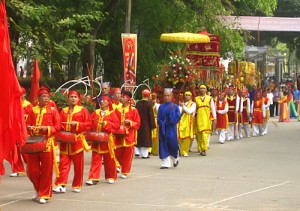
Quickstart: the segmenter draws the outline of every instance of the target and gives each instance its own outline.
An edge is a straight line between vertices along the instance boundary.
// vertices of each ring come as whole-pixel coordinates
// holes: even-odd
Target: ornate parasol
[[[193,33],[183,32],[179,32],[181,33],[163,33],[160,38],[161,41],[166,42],[171,42],[188,43],[209,43],[210,41],[210,40],[209,36],[203,34]]]

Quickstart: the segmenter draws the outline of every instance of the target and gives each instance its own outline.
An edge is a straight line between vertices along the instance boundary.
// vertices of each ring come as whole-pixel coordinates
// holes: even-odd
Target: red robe
[[[136,143],[137,135],[137,131],[140,126],[140,117],[138,112],[136,108],[135,108],[130,105],[124,107],[123,106],[115,111],[121,124],[125,126],[128,132],[127,136],[123,138],[119,137],[116,138],[116,155],[117,159],[122,167],[122,173],[126,175],[129,174],[131,167],[132,160],[134,152],[134,146]],[[123,120],[130,120],[130,124],[125,124]]]
[[[84,136],[83,137],[83,133],[89,130],[91,125],[91,121],[89,113],[87,109],[81,106],[76,105],[73,109],[72,113],[70,112],[69,107],[63,108],[60,113],[62,125],[63,130],[72,132],[76,137],[76,142],[72,144],[60,142],[60,147],[60,163],[59,163],[60,177],[56,178],[55,184],[56,186],[61,185],[67,185],[68,177],[70,170],[71,161],[73,161],[74,167],[74,177],[72,185],[73,188],[81,188],[83,179],[84,161],[84,157],[83,150],[89,151],[90,148],[87,143]],[[79,123],[75,126],[71,126],[65,123],[75,121]]]
[[[254,124],[263,125],[264,122],[263,117],[263,113],[262,108],[263,104],[263,100],[261,99],[262,100],[257,100],[253,101],[253,118],[252,123]]]
[[[223,114],[221,114],[217,112],[217,113],[216,112],[217,118],[216,129],[220,130],[224,130],[228,128],[228,118],[227,113]],[[220,102],[221,101],[217,101],[216,104],[216,109],[217,111],[220,110],[224,110],[227,103],[226,101]]]
[[[249,114],[248,107],[247,101],[248,103],[248,99],[247,97],[245,98],[241,98],[241,99],[243,103],[242,105],[243,107],[241,118],[241,123],[244,124],[248,124],[249,122],[249,116],[248,118]]]
[[[104,160],[105,177],[107,180],[111,179],[115,180],[117,175],[116,172],[116,166],[114,148],[115,148],[114,143],[114,138],[112,134],[114,131],[118,130],[120,126],[120,122],[115,112],[111,110],[107,110],[103,116],[101,109],[98,109],[93,112],[91,116],[92,122],[92,129],[93,131],[110,133],[110,138],[108,143],[104,143],[99,144],[95,143],[92,144],[92,158],[91,165],[89,173],[89,180],[99,181],[101,171],[102,163],[102,156]],[[100,122],[104,122],[103,126],[99,125]]]
[[[61,127],[59,114],[57,110],[49,105],[42,108],[38,106],[33,107],[28,113],[27,126],[48,126],[48,130],[46,132],[37,130],[34,134],[30,131],[29,132],[30,135],[44,135],[48,140],[48,146],[46,151],[27,155],[27,173],[28,177],[32,182],[37,193],[40,198],[49,199],[52,195],[52,181],[53,169],[54,149],[55,145],[53,136]]]
[[[228,123],[236,123],[236,112],[235,114],[236,110],[236,96],[231,97],[233,98],[227,97],[228,109]]]

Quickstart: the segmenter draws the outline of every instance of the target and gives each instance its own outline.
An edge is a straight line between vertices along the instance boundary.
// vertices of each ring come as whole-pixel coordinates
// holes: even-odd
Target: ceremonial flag
[[[124,73],[124,83],[128,84],[131,87],[135,86],[136,82],[136,74],[137,54],[137,34],[123,34],[125,33],[121,34],[123,51],[123,55]]]
[[[30,102],[33,103],[34,103],[38,96],[39,85],[40,73],[40,72],[37,59],[35,57],[34,62],[33,76],[31,81],[30,98]]]
[[[15,145],[17,139],[21,144],[25,142],[26,134],[26,130],[22,106],[21,104],[20,97],[22,94],[21,88],[18,81],[13,64],[11,53],[7,19],[6,15],[5,0],[1,0],[0,3],[0,71],[1,79],[0,87],[1,93],[0,116],[0,174],[4,174],[5,170],[3,164],[3,160],[5,159],[11,162],[13,158],[11,156],[11,152]]]

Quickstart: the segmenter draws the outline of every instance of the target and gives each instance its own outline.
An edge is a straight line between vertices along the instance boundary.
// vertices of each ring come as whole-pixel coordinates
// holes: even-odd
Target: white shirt
[[[269,100],[271,105],[273,104],[273,100],[274,96],[273,93],[267,93],[267,96]]]

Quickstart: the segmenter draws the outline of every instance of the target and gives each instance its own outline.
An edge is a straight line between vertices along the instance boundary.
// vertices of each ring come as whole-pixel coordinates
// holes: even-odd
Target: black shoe
[[[177,162],[172,165],[175,167],[177,167],[179,163],[178,159]]]
[[[135,154],[135,157],[139,157],[140,155],[139,154]]]
[[[149,159],[151,157],[149,156],[145,157],[142,157],[142,159]]]
[[[160,169],[168,169],[170,167],[161,166]]]

